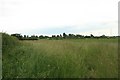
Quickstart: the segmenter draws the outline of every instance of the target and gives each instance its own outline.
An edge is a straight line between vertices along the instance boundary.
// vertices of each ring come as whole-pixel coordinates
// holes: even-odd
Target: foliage
[[[10,35],[16,37],[20,40],[33,40],[44,39],[55,40],[68,39],[80,39],[93,38],[98,39],[102,38],[103,39],[108,38],[106,39],[113,38],[118,38],[118,36],[110,36],[112,37],[103,35],[101,36],[95,36],[92,34],[89,35],[91,36],[86,35],[86,36],[78,34],[74,35],[76,34],[68,34],[68,35],[65,33],[63,33],[63,37],[60,33],[60,35],[52,35],[52,37],[40,35],[40,36],[35,35],[31,35],[30,37],[27,35],[21,36],[23,35],[19,34],[15,33],[17,34],[12,34]]]
[[[19,43],[18,39],[15,37],[8,35],[10,34],[2,33],[2,49],[3,53],[9,49],[11,49],[18,45]]]

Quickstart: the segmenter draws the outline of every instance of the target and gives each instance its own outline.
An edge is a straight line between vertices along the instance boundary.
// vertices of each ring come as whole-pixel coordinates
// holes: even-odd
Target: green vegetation
[[[8,78],[55,78],[117,78],[118,76],[118,61],[117,63],[118,57],[118,45],[117,39],[72,39],[54,40],[50,40],[44,39],[33,41],[32,40],[30,41],[24,40],[26,41],[19,41],[15,38],[5,34],[3,34],[3,73],[3,77]]]
[[[86,34],[86,36],[78,34],[74,35],[76,34],[69,34],[63,33],[63,35],[59,34],[61,35],[52,35],[52,37],[40,35],[41,36],[33,35],[30,36],[26,35],[23,36],[20,34],[15,33],[17,34],[12,34],[10,35],[16,37],[20,40],[35,40],[44,39],[55,40],[68,39],[84,39],[88,38],[86,39],[91,38],[92,38],[96,39],[94,38],[99,39],[108,39],[115,38],[119,38],[119,36],[104,36],[106,35],[99,36],[95,36],[91,34],[89,35],[91,36],[87,36]]]

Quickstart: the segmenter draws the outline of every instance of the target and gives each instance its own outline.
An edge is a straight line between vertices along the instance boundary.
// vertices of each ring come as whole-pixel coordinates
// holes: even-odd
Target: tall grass
[[[5,53],[7,55],[3,55],[3,77],[12,78],[12,77],[17,78],[17,77],[22,78],[67,78],[114,78],[118,77],[118,65],[117,58],[118,60],[117,49],[117,40],[115,39],[76,39],[78,40],[73,39],[70,40],[48,40],[28,41],[20,41],[21,45],[17,46],[16,47],[11,49],[8,53],[9,54]]]

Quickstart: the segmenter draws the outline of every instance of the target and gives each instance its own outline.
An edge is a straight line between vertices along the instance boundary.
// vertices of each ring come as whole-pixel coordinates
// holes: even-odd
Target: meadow
[[[3,63],[2,76],[5,78],[117,78],[118,76],[118,40],[116,39],[72,39],[54,40],[47,40],[43,39],[39,40],[32,40],[30,41],[26,40],[20,41],[15,38],[16,37],[11,37],[7,35],[7,39],[3,34],[3,49],[2,47],[3,52],[2,54],[3,60],[2,65]]]

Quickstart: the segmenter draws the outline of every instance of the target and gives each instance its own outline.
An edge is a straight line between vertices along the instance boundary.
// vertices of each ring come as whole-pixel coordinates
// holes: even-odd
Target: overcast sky
[[[118,35],[118,1],[120,0],[0,0],[0,31],[6,32],[10,34],[14,33],[29,34],[27,35],[36,34],[41,35],[41,34],[45,35],[58,34],[62,34],[63,32],[67,33],[82,34],[87,35],[91,34],[96,35],[103,35],[101,34],[110,35]]]

